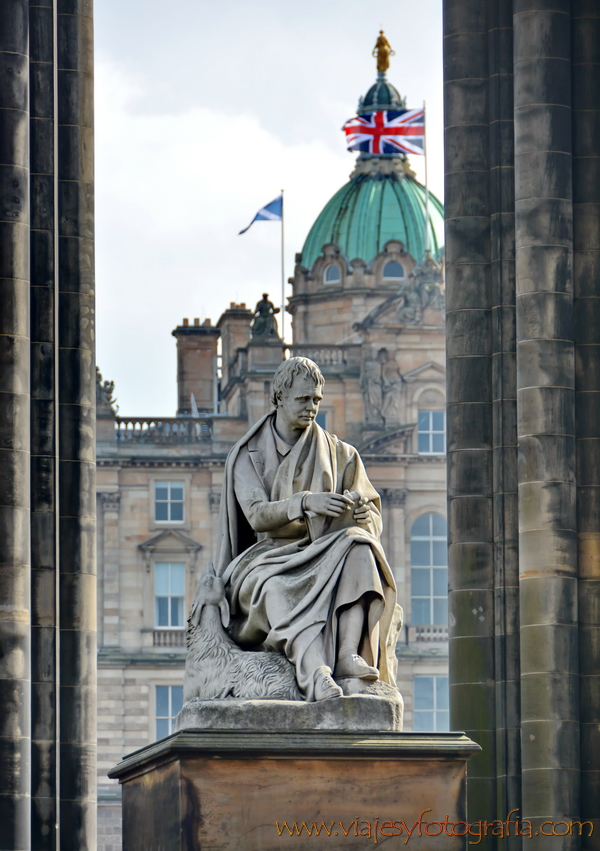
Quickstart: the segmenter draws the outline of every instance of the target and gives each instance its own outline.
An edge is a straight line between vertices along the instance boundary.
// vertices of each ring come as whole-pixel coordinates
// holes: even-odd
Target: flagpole
[[[423,104],[423,137],[424,157],[425,179],[425,251],[427,254],[430,250],[429,225],[429,200],[428,181],[427,158],[427,145],[426,140],[427,136],[426,131],[426,102],[424,99]]]
[[[284,191],[282,188],[281,193],[282,204],[281,211],[281,335],[283,341],[285,338],[285,275],[284,252]]]

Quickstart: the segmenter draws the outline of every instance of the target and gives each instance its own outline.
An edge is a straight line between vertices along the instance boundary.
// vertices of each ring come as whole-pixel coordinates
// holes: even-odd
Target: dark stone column
[[[467,730],[484,749],[470,763],[468,794],[470,820],[489,819],[496,806],[496,714],[494,680],[494,576],[492,458],[492,389],[489,142],[488,107],[487,4],[479,0],[465,0],[444,5],[444,43],[446,143],[446,263],[448,402],[448,470],[450,662],[450,702],[452,727]]]
[[[29,125],[28,102],[28,0],[7,0],[0,4],[0,119],[2,130],[0,137],[0,708],[0,849],[8,851],[27,851],[30,847],[30,640],[29,396],[30,390],[29,359]]]
[[[95,380],[93,240],[93,41],[91,0],[58,0],[57,42],[58,46],[59,336],[59,447],[60,651],[60,851],[82,851],[95,848],[96,820],[95,782],[96,778],[96,653],[95,632],[96,610],[95,540]]]
[[[516,300],[517,306],[517,386],[519,446],[519,515],[522,786],[522,817],[531,819],[537,831],[540,821],[569,821],[579,816],[579,767],[576,490],[575,486],[574,353],[572,267],[571,80],[570,0],[514,0]],[[532,848],[545,846],[546,838],[540,835],[529,842]],[[579,839],[563,838],[561,848],[577,847]]]
[[[499,0],[489,0],[489,113],[491,271],[493,428],[494,558],[494,663],[496,734],[497,816],[501,818],[521,806],[520,765],[519,565],[518,556],[516,350],[514,171],[513,62],[512,4]],[[521,842],[515,835],[502,841],[507,849],[520,847]]]
[[[57,312],[56,260],[55,75],[55,12],[53,0],[31,0],[29,11],[30,28],[31,240],[31,463],[32,703],[32,845],[35,850],[56,848],[58,812],[57,676],[57,482],[56,326]]]
[[[580,703],[581,737],[581,818],[594,822],[594,835],[582,841],[583,849],[600,849],[600,678],[597,673],[600,656],[600,153],[597,145],[600,134],[600,7],[589,0],[572,0],[572,21],[573,161],[573,193],[574,241],[573,272],[575,294],[577,490],[579,593]]]

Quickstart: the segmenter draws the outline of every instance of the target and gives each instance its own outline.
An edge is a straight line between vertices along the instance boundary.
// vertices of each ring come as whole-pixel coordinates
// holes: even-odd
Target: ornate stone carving
[[[386,348],[381,348],[374,359],[369,359],[364,362],[361,378],[361,386],[365,411],[365,419],[367,424],[381,425],[385,427],[399,423],[402,388],[404,381],[397,364],[395,357],[390,355]]]
[[[114,391],[115,385],[114,381],[103,380],[102,374],[97,366],[96,369],[96,403],[99,414],[106,413],[111,413],[117,415],[119,408],[114,397]]]
[[[119,510],[121,497],[120,492],[116,491],[112,492],[102,492],[100,495],[101,505],[105,513],[109,511],[118,512]]]
[[[214,491],[210,491],[208,495],[209,501],[209,505],[211,513],[218,513],[220,508],[221,498],[221,493]]]
[[[392,507],[401,507],[405,506],[408,490],[404,488],[380,488],[379,491],[380,495],[384,501],[384,503]]]

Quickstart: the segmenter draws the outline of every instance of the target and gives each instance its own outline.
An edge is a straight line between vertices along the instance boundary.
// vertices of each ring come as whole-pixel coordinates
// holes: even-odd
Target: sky
[[[281,286],[280,224],[257,222],[243,236],[238,235],[260,208],[285,191],[285,272],[287,280],[310,227],[327,201],[347,180],[357,156],[346,151],[341,125],[355,114],[358,99],[376,80],[375,60],[370,56],[379,30],[383,28],[395,52],[387,77],[414,108],[426,101],[429,188],[443,200],[442,95],[442,0],[301,0],[170,0],[95,0],[97,361],[104,378],[113,381],[121,416],[174,416],[176,407],[176,344],[171,332],[185,317],[216,320],[233,300],[253,307],[265,290],[278,304]],[[412,156],[411,165],[424,182],[423,157]]]

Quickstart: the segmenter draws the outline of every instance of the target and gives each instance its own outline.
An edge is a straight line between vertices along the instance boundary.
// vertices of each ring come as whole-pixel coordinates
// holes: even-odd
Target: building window
[[[383,270],[383,277],[385,281],[396,280],[401,280],[405,278],[405,270],[403,265],[396,261],[390,261],[385,266]]]
[[[331,264],[326,267],[324,275],[324,283],[329,284],[340,283],[341,279],[339,267],[335,264]]]
[[[317,423],[321,428],[326,429],[327,427],[327,411],[319,411],[315,418]]]
[[[445,411],[425,411],[419,410],[418,415],[418,450],[419,454],[444,454],[446,450],[445,433]]]
[[[413,681],[413,700],[414,712],[413,731],[427,731],[440,732],[449,730],[449,698],[448,677],[444,675],[415,675]]]
[[[411,617],[413,625],[443,625],[448,623],[447,532],[447,523],[443,517],[433,512],[421,516],[413,524],[411,530]]]
[[[184,519],[184,482],[157,481],[155,484],[155,520],[158,522],[182,522]]]
[[[185,567],[183,563],[155,563],[155,619],[157,627],[166,628],[182,628],[184,624],[185,572]]]
[[[183,686],[179,685],[171,686],[162,685],[155,688],[156,710],[156,738],[161,739],[169,735],[173,732],[173,723],[183,704]]]

